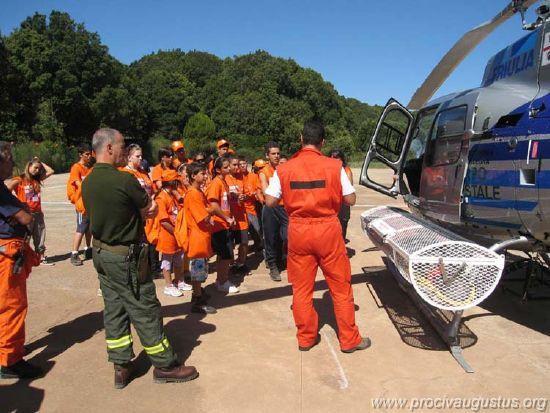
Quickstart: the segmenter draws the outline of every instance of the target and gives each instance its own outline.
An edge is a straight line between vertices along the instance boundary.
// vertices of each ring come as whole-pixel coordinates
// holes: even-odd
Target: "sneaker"
[[[218,290],[218,291],[223,292],[230,294],[239,292],[239,288],[234,285],[228,280],[224,283],[220,284],[216,282],[216,286]]]
[[[270,277],[273,281],[278,282],[282,281],[281,275],[279,269],[275,266],[271,267],[270,266],[269,273]]]
[[[8,367],[4,366],[0,366],[0,379],[31,379],[43,376],[43,370],[39,367],[31,364],[24,360],[21,360],[16,363]]]
[[[83,264],[82,260],[81,259],[78,254],[72,253],[71,252],[70,262],[72,265],[77,266],[82,266]]]
[[[177,289],[181,291],[190,291],[192,290],[192,286],[188,284],[184,281],[179,281],[177,284]]]
[[[165,287],[164,288],[164,294],[169,296],[176,297],[181,297],[183,294],[177,287],[173,286],[167,286]]]
[[[48,261],[47,257],[43,257],[40,262],[40,265],[49,266],[54,266],[55,264],[56,263],[50,262]]]
[[[206,314],[213,314],[217,313],[217,310],[213,307],[207,304],[207,301],[205,297],[201,296],[196,297],[198,296],[193,295],[192,298],[191,302],[192,302],[191,312],[195,313]]]
[[[97,296],[100,297],[104,296],[102,294],[102,292],[100,288],[99,287],[97,291]]]

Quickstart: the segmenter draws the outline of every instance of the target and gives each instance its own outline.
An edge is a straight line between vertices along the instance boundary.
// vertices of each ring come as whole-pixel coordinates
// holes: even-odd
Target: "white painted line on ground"
[[[42,204],[47,205],[73,205],[70,202],[66,201],[42,201]]]
[[[372,207],[376,205],[373,204],[358,204],[354,205],[354,207]]]
[[[339,360],[336,352],[329,339],[328,335],[323,331],[321,331],[324,338],[324,340],[327,344],[335,362],[336,363],[338,372],[341,378],[338,380],[341,390],[348,388],[349,383],[344,370]]]

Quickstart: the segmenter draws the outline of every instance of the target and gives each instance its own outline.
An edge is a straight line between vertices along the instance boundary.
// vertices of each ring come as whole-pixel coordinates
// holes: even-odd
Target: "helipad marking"
[[[328,335],[323,331],[321,331],[324,338],[324,340],[327,344],[335,362],[336,363],[338,372],[341,378],[338,380],[341,390],[345,389],[349,387],[349,382],[347,378],[344,370],[339,360],[336,352],[329,339]]]

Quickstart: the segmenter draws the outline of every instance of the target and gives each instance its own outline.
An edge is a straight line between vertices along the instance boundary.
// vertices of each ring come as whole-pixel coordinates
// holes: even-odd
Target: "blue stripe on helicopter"
[[[476,223],[484,225],[500,227],[512,229],[519,229],[523,226],[520,224],[504,223],[504,222],[485,219],[477,218],[464,218],[464,220],[472,223]]]
[[[550,189],[550,171],[541,171],[536,174],[536,184],[520,184],[520,175],[518,171],[510,170],[489,170],[489,169],[482,172],[479,170],[474,174],[469,170],[464,182],[465,185],[480,185],[506,187],[520,187],[526,189]]]
[[[537,206],[538,202],[532,201],[526,201],[504,200],[506,199],[497,200],[484,198],[480,198],[468,197],[466,203],[472,205],[487,207],[491,208],[506,209],[511,209],[519,211],[531,211]]]

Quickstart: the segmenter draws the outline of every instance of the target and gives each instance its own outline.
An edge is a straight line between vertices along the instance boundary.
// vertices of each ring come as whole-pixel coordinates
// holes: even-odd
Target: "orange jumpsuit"
[[[362,339],[355,323],[354,302],[351,280],[351,268],[342,236],[338,215],[342,199],[341,172],[342,166],[340,161],[323,156],[319,151],[311,148],[303,148],[291,160],[277,168],[285,208],[289,216],[288,241],[288,259],[287,263],[288,277],[293,289],[293,313],[295,321],[299,346],[308,347],[315,343],[318,333],[318,316],[313,306],[313,296],[315,280],[318,267],[322,269],[333,301],[341,350],[348,350],[358,345]]]
[[[0,365],[7,367],[12,365],[21,360],[24,354],[25,330],[25,321],[27,310],[26,280],[31,271],[32,267],[39,264],[40,256],[34,252],[23,238],[25,231],[24,226],[10,224],[7,220],[24,207],[12,194],[11,196],[4,184],[0,182],[0,270]],[[22,251],[25,258],[18,274],[13,273],[14,264]]]

